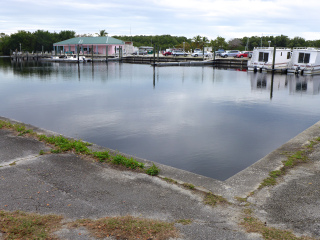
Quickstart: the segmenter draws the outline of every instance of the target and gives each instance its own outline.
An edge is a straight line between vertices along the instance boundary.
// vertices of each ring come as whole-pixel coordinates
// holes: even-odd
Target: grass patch
[[[221,203],[228,203],[228,201],[224,198],[222,196],[211,194],[213,193],[208,193],[205,195],[204,202],[206,204],[212,206],[214,206]]]
[[[291,231],[276,229],[276,228],[265,226],[267,225],[259,220],[259,219],[252,217],[252,210],[248,209],[247,208],[244,212],[244,217],[241,223],[239,224],[241,225],[245,228],[247,232],[252,233],[257,233],[262,235],[264,239],[281,240],[311,240],[314,238],[306,237],[308,236],[296,237]]]
[[[53,215],[47,215],[43,216],[35,214],[29,213],[19,212],[21,211],[12,212],[0,211],[0,231],[4,233],[4,239],[56,239],[51,234],[54,230],[61,226],[62,217]]]
[[[164,177],[163,180],[165,180],[167,182],[171,183],[178,184],[178,182],[170,178]]]
[[[109,159],[110,155],[109,156],[109,151],[106,151],[102,152],[93,152],[93,156],[99,160],[100,162],[104,162]]]
[[[277,178],[286,174],[286,173],[289,169],[294,167],[298,165],[299,164],[304,163],[308,161],[308,155],[315,145],[319,143],[318,138],[314,140],[316,141],[310,141],[310,144],[304,149],[298,151],[292,154],[287,156],[287,160],[283,161],[283,166],[278,170],[272,171],[269,173],[269,177],[264,179],[261,184],[260,183],[259,189],[261,189],[268,186],[273,186],[277,184]]]
[[[154,163],[152,166],[147,169],[146,170],[145,172],[149,175],[153,176],[157,176],[160,172],[160,170]]]
[[[184,225],[188,225],[192,223],[192,220],[190,219],[179,219],[181,220],[177,220],[176,223],[179,223]]]
[[[173,223],[169,223],[160,221],[137,218],[130,216],[126,216],[124,217],[117,217],[113,218],[107,217],[102,219],[96,220],[85,219],[79,220],[72,224],[73,227],[78,227],[83,226],[87,228],[95,237],[99,238],[103,238],[113,236],[119,239],[157,239],[161,240],[178,237],[178,232]]]
[[[32,135],[40,141],[53,145],[55,149],[51,149],[51,153],[61,153],[65,152],[72,151],[78,154],[86,155],[94,158],[101,162],[106,162],[118,165],[122,165],[128,168],[133,169],[144,169],[144,163],[139,162],[132,158],[127,158],[121,155],[111,156],[108,151],[94,152],[87,147],[93,144],[84,142],[80,140],[69,139],[60,135],[61,136],[47,136],[43,134],[39,135],[35,133],[30,129],[28,129],[22,124],[12,124],[11,122],[7,121],[0,120],[0,128],[11,129],[19,133],[19,135],[23,135],[28,133]],[[158,175],[160,171],[158,167],[154,164],[144,172],[152,176]],[[38,154],[42,155],[46,153],[42,149]]]
[[[196,187],[192,184],[188,183],[183,183],[183,186],[192,190]]]
[[[134,169],[138,168],[142,169],[144,168],[144,164],[139,162],[132,158],[127,158],[119,154],[118,153],[111,161],[112,163],[120,165],[119,164],[126,166],[128,168]]]

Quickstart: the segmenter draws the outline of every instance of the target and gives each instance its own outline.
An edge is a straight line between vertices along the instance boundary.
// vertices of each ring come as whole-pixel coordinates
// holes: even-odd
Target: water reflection
[[[274,75],[272,87],[272,74],[216,69],[209,67],[167,67],[155,68],[148,65],[123,64],[114,62],[77,64],[63,63],[4,63],[0,62],[0,101],[7,104],[0,104],[0,115],[18,120],[124,152],[214,178],[223,180],[244,169],[317,121],[320,114],[316,101],[310,95],[319,95],[319,76]]]

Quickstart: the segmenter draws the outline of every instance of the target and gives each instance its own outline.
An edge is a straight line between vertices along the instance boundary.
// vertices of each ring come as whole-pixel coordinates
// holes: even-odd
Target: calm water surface
[[[25,62],[17,63],[0,58],[0,115],[91,142],[140,157],[217,179],[224,180],[247,167],[318,121],[320,114],[320,76],[311,77],[286,75],[275,75],[272,96],[270,99],[271,75],[260,73],[255,74],[241,71],[214,69],[210,67],[163,67],[154,69],[148,65],[142,65],[111,63],[78,64]]]

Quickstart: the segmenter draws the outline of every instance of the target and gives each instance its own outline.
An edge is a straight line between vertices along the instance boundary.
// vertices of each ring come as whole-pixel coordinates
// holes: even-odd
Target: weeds
[[[107,237],[114,236],[118,239],[157,239],[161,240],[178,237],[178,232],[174,226],[174,223],[170,223],[154,220],[150,220],[138,218],[135,218],[131,216],[127,216],[123,217],[119,217],[111,218],[109,217],[97,220],[83,219],[78,221],[71,226],[76,227],[85,226],[95,237],[99,238],[103,238]]]
[[[7,121],[0,120],[0,129],[4,128],[13,130],[19,133],[19,135],[23,135],[28,133],[31,134],[39,140],[54,146],[54,149],[51,149],[51,153],[61,153],[71,151],[73,151],[78,154],[82,154],[93,157],[101,162],[107,162],[112,163],[118,165],[122,165],[128,168],[133,169],[144,169],[144,163],[139,162],[132,158],[127,158],[121,155],[111,156],[108,151],[98,152],[91,151],[88,147],[93,144],[84,142],[80,140],[75,140],[66,138],[62,136],[47,136],[43,134],[39,135],[35,133],[30,129],[26,129],[25,125],[19,124],[12,124],[11,122]],[[158,175],[160,171],[158,167],[154,164],[144,172],[152,176]],[[42,155],[46,153],[42,150],[38,154]]]
[[[167,182],[177,184],[179,183],[177,181],[170,178],[164,177],[163,180],[165,180]]]
[[[192,184],[188,183],[183,183],[183,186],[192,190],[196,187]]]
[[[217,204],[224,203],[228,203],[228,201],[224,198],[222,196],[211,194],[213,193],[208,193],[205,195],[204,202],[204,203],[211,206],[215,206]]]
[[[320,137],[315,139],[315,141],[310,141],[310,143],[305,149],[301,150],[298,151],[292,154],[287,157],[287,160],[283,161],[283,165],[280,169],[280,170],[273,171],[269,173],[269,177],[263,180],[264,181],[260,184],[259,189],[261,189],[267,186],[273,186],[277,184],[277,178],[286,174],[287,171],[291,168],[301,163],[307,162],[308,160],[308,156],[307,156],[313,148],[315,144],[318,144],[320,140]]]
[[[58,216],[50,215],[42,216],[35,214],[24,213],[19,211],[13,212],[0,211],[0,228],[1,232],[5,233],[5,239],[54,239],[51,235],[52,231],[57,228],[61,226],[62,217]]]
[[[262,235],[264,239],[283,240],[312,240],[313,238],[308,237],[304,236],[300,237],[296,237],[292,232],[286,230],[282,230],[271,227],[268,227],[266,223],[261,222],[259,219],[252,217],[252,210],[250,209],[245,209],[244,213],[244,217],[242,222],[239,224],[241,225],[245,228],[247,232],[252,233],[258,233]]]
[[[145,172],[149,175],[153,176],[157,176],[160,172],[160,170],[154,163],[152,166],[147,169],[146,170]]]
[[[105,162],[105,160],[109,159],[110,155],[109,156],[109,151],[105,151],[103,152],[93,152],[93,156],[97,158],[100,162]]]
[[[134,169],[138,168],[142,169],[144,168],[144,164],[139,162],[132,158],[130,158],[130,159],[118,154],[110,161],[115,164],[120,164],[126,166],[128,168]]]

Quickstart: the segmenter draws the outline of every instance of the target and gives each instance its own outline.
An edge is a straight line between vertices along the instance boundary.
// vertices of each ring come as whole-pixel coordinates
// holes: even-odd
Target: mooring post
[[[92,53],[94,52],[93,49],[93,44],[91,49],[93,50],[91,51],[92,63],[93,63],[94,54]]]
[[[153,52],[153,64],[155,67],[155,52],[156,50],[155,45],[154,43]]]
[[[274,46],[273,57],[272,68],[272,72],[276,71],[275,70],[274,68],[275,66],[275,61],[276,49],[276,45]]]
[[[79,50],[79,45],[77,45],[77,61],[79,65],[79,54],[80,50],[79,52],[80,48]]]
[[[106,47],[106,62],[108,62],[108,44]]]
[[[159,62],[159,50],[160,52],[159,48],[159,44],[157,47],[157,62]]]

